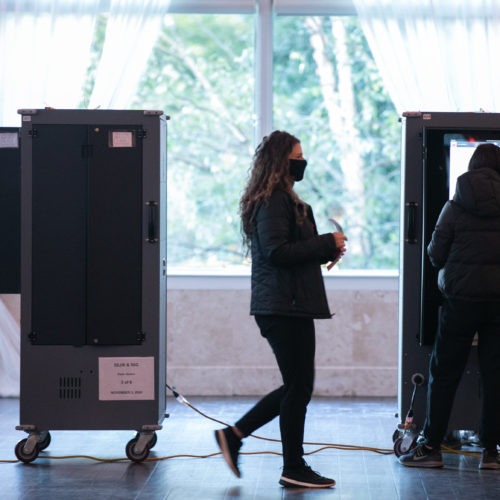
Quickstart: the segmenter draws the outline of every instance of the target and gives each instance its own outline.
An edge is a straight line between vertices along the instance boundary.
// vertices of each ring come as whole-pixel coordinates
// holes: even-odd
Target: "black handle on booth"
[[[157,213],[158,203],[155,201],[149,201],[145,204],[148,206],[148,236],[146,241],[150,243],[154,243],[158,241],[157,224]]]
[[[417,244],[417,234],[416,236],[417,228],[417,216],[418,202],[406,202],[406,225],[407,231],[405,239],[406,242],[412,244]]]

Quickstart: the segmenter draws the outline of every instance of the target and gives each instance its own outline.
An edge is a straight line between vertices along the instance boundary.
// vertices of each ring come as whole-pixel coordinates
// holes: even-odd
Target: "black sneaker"
[[[335,486],[335,480],[324,477],[314,471],[304,462],[304,465],[295,469],[283,469],[283,472],[279,482],[283,487],[308,488],[329,488]]]
[[[479,469],[489,469],[496,470],[500,469],[500,457],[497,450],[491,450],[483,449],[481,460],[479,465]]]
[[[226,462],[234,474],[239,478],[241,474],[238,467],[238,462],[239,450],[242,446],[242,442],[236,435],[230,427],[225,427],[227,428],[215,431],[215,437],[219,447],[222,452]]]
[[[441,467],[444,465],[440,449],[436,448],[430,448],[423,443],[418,445],[408,453],[399,457],[400,463],[406,466],[415,467],[424,467],[433,468]]]

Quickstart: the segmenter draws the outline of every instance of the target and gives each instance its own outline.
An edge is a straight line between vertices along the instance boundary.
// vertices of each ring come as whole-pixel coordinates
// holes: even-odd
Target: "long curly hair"
[[[303,212],[303,203],[293,189],[294,181],[289,170],[289,156],[296,144],[300,142],[296,137],[285,131],[276,130],[264,138],[255,151],[249,174],[249,179],[240,201],[241,229],[243,244],[248,248],[250,247],[254,224],[253,225],[256,209],[260,203],[268,201],[274,191],[280,189],[290,194],[296,205],[296,211]]]

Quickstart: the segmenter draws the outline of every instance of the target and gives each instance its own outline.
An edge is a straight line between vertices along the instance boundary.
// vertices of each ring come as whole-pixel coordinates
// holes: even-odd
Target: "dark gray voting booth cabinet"
[[[453,197],[456,177],[467,170],[468,161],[476,146],[482,142],[492,141],[500,144],[500,114],[486,113],[406,112],[402,117],[402,189],[399,312],[399,414],[403,422],[393,436],[396,455],[404,453],[413,445],[425,419],[428,366],[437,327],[441,296],[437,286],[437,272],[432,266],[426,252],[436,221],[445,202]],[[477,357],[477,343],[475,339],[467,366],[456,395],[449,425],[449,436],[465,431],[476,432],[479,428],[480,403],[479,376]]]
[[[0,249],[0,294],[18,294],[20,290],[20,170],[20,151],[19,128],[5,127],[0,127]]]
[[[96,110],[45,110],[19,110],[22,117],[21,138],[21,380],[19,429],[30,434],[16,445],[16,457],[26,463],[33,461],[51,441],[50,430],[132,430],[137,431],[125,447],[129,459],[139,462],[145,459],[156,442],[156,432],[165,416],[165,345],[166,243],[165,239],[166,209],[166,116],[160,111]]]

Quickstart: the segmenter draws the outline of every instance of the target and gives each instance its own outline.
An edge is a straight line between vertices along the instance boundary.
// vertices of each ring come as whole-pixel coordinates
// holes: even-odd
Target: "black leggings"
[[[308,404],[312,396],[314,380],[315,336],[314,320],[309,318],[296,318],[276,316],[256,316],[255,319],[263,336],[267,339],[273,350],[283,379],[283,385],[265,396],[234,425],[246,436],[250,434],[279,415],[284,467],[289,468],[300,467],[303,463],[303,442],[305,418]]]

